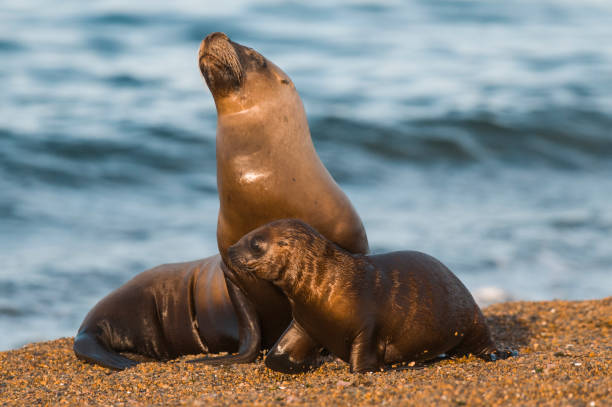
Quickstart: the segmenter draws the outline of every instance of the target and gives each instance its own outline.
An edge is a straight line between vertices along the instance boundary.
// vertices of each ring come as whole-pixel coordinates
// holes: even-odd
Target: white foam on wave
[[[484,286],[476,289],[472,291],[472,294],[477,303],[481,307],[485,307],[492,304],[496,303],[516,300],[516,298],[510,293],[499,287],[493,286]]]

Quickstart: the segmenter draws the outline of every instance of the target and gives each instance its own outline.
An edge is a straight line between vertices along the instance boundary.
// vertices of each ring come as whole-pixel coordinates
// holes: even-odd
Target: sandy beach
[[[215,367],[184,363],[194,356],[163,363],[143,363],[127,371],[115,372],[78,361],[72,351],[72,338],[29,344],[20,349],[0,353],[0,405],[98,405],[131,406],[150,405],[372,405],[431,405],[454,406],[469,405],[612,406],[612,296],[601,300],[583,301],[511,302],[493,305],[484,310],[495,337],[501,345],[519,350],[519,356],[504,361],[488,362],[472,357],[442,361],[374,374],[350,374],[347,364],[331,359],[315,372],[294,376],[279,374],[266,369],[261,360],[253,364]]]

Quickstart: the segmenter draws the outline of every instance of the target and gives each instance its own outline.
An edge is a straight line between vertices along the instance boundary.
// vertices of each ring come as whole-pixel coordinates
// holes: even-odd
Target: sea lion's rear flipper
[[[73,349],[78,358],[87,362],[100,365],[109,368],[117,370],[122,370],[134,366],[139,363],[110,350],[101,343],[99,341],[95,336],[87,332],[81,332],[75,337]]]
[[[476,355],[478,357],[486,361],[493,361],[506,359],[514,356],[518,356],[518,351],[514,350],[506,349],[495,349],[489,350]]]
[[[234,355],[230,355],[213,357],[206,357],[188,361],[188,363],[202,363],[210,365],[215,365],[241,363],[248,363],[254,361],[257,357],[261,349],[261,330],[257,314],[253,304],[242,292],[237,286],[228,279],[226,280],[228,291],[236,312],[239,328],[239,346],[238,353]]]
[[[493,361],[506,359],[510,357],[519,355],[516,350],[500,348],[498,347],[492,337],[491,332],[480,309],[476,305],[472,328],[467,331],[461,343],[454,349],[448,352],[450,356],[461,356],[471,354],[486,361]]]

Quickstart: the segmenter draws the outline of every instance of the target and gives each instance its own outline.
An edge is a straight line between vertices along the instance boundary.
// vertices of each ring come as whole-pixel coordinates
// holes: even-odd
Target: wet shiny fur
[[[225,280],[216,270],[221,270],[221,258],[218,255],[192,262],[163,265],[141,273],[98,302],[86,316],[75,338],[74,351],[79,358],[114,369],[123,369],[136,363],[120,355],[116,352],[130,352],[161,360],[171,359],[182,355],[208,352],[233,351],[238,350],[238,321],[228,295]]]

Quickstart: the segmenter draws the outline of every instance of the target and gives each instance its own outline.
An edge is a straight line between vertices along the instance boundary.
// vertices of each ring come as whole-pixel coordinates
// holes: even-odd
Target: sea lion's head
[[[312,259],[324,247],[327,240],[308,224],[296,219],[283,219],[274,221],[256,229],[245,235],[235,244],[229,247],[228,254],[230,267],[239,273],[238,277],[243,283],[253,278],[257,278],[277,282],[285,277],[285,272],[289,270],[296,259],[304,257]]]
[[[214,32],[205,37],[200,46],[198,56],[199,68],[214,98],[219,113],[231,113],[251,107],[258,102],[261,97],[269,91],[283,86],[295,89],[289,77],[279,68],[253,49],[231,41],[226,34],[219,32]]]

